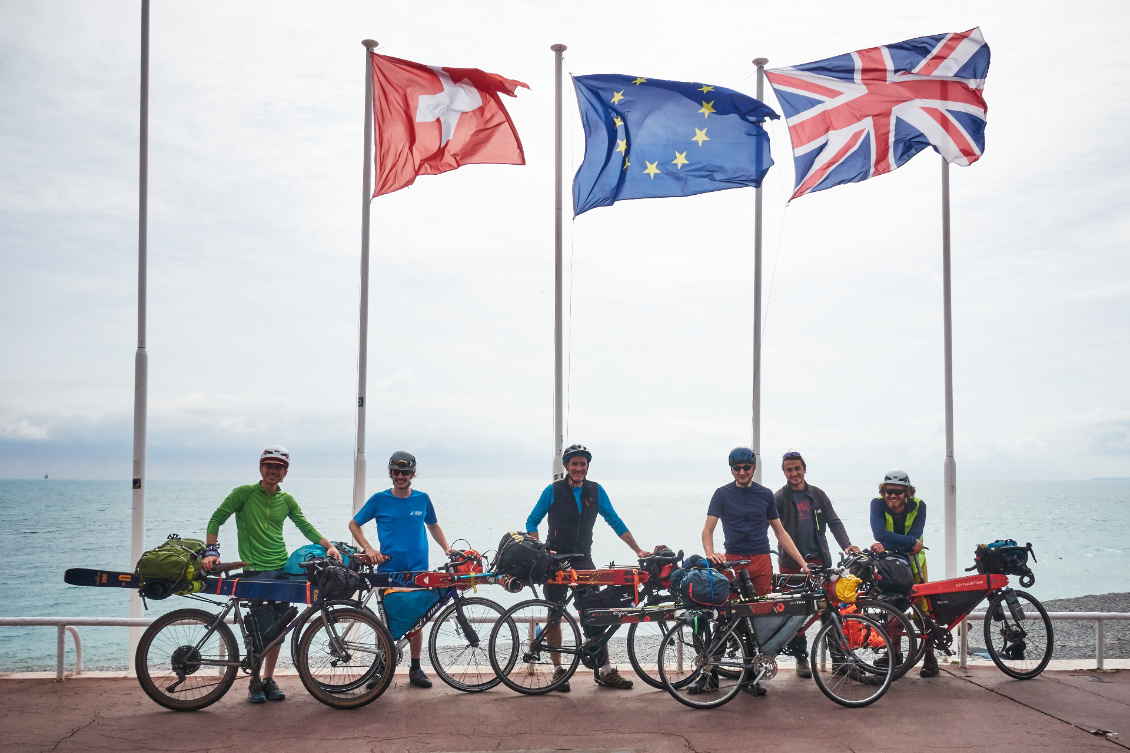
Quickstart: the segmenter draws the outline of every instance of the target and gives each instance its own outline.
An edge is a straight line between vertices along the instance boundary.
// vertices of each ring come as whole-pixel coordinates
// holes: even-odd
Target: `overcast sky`
[[[506,103],[525,146],[527,166],[467,166],[373,201],[368,410],[370,478],[393,449],[410,449],[432,477],[548,477],[552,452],[553,320],[553,55],[549,45],[564,42],[566,70],[706,82],[755,94],[754,56],[783,67],[908,38],[980,27],[993,53],[985,93],[989,108],[986,155],[970,168],[951,168],[956,454],[960,479],[1070,479],[1130,475],[1130,280],[1125,40],[1130,8],[1125,2],[1046,2],[846,3],[658,2],[434,2],[426,4],[361,2],[156,2],[151,15],[148,356],[149,362],[148,474],[152,478],[225,478],[246,476],[264,444],[286,444],[303,477],[350,478],[354,449],[365,60],[361,39],[376,38],[383,53],[431,65],[476,67],[530,84]],[[139,1],[0,2],[0,477],[130,478],[137,322]],[[944,453],[940,157],[928,150],[889,175],[805,196],[786,206],[794,174],[787,131],[780,121],[769,126],[775,164],[765,180],[763,421],[761,449],[772,467],[786,448],[803,450],[813,478],[872,480],[899,466],[920,483],[941,481]],[[628,201],[566,219],[568,440],[594,450],[593,477],[725,476],[725,454],[750,438],[753,298],[753,189],[738,189],[685,198]],[[583,156],[583,135],[570,86],[566,91],[566,180]]]

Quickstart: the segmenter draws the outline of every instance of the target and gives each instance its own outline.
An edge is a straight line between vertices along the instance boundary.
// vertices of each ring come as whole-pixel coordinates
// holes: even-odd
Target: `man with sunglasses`
[[[886,551],[901,554],[909,560],[914,577],[914,584],[927,582],[928,578],[923,541],[923,535],[926,518],[926,504],[915,496],[915,487],[911,485],[908,474],[900,469],[888,472],[879,487],[880,496],[870,502],[870,521],[873,535],[876,541],[870,548],[877,553]],[[920,673],[921,677],[933,677],[938,675],[938,667],[932,644],[928,643],[927,650]]]
[[[236,519],[238,554],[246,564],[242,578],[255,580],[285,580],[291,577],[283,570],[289,555],[282,532],[284,520],[290,519],[307,539],[324,547],[329,557],[340,561],[339,551],[307,521],[294,498],[279,488],[289,469],[289,453],[283,446],[268,446],[262,453],[259,466],[261,482],[235,488],[214,513],[207,526],[205,555],[202,561],[203,570],[210,571],[219,561],[218,533],[221,526],[234,514]],[[260,681],[249,684],[248,702],[283,701],[286,697],[272,677],[280,649],[280,643],[264,655]],[[286,602],[268,601],[252,610],[261,631],[272,629],[263,626],[265,622],[286,623],[291,604]]]
[[[410,488],[418,466],[415,458],[410,452],[398,451],[392,454],[388,465],[392,488],[373,494],[348,524],[354,538],[366,552],[357,556],[362,562],[378,565],[378,571],[428,570],[428,532],[446,555],[450,555],[450,547],[440,526],[430,498],[427,494]],[[416,687],[429,688],[433,684],[422,669],[420,661],[423,641],[422,630],[409,634],[411,664],[409,674],[409,682]],[[379,549],[371,545],[362,531],[362,526],[372,520],[376,521]],[[386,610],[392,606],[389,602],[394,600],[386,599]]]
[[[846,552],[859,553],[859,548],[852,545],[842,522],[836,513],[826,493],[805,481],[806,464],[800,452],[788,451],[782,457],[782,470],[788,483],[776,492],[774,497],[781,522],[806,562],[819,566],[831,565],[833,562],[826,536],[830,528],[838,544]],[[807,637],[801,634],[789,644],[797,659],[795,672],[799,677],[808,678],[812,676],[807,659]],[[800,564],[785,553],[781,553],[778,559],[779,571],[783,574],[797,574],[801,572]]]

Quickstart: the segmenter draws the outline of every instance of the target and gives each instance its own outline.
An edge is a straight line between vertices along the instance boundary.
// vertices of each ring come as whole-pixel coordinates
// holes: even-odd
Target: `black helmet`
[[[562,460],[562,464],[567,464],[572,457],[581,456],[585,457],[588,462],[591,462],[592,456],[585,446],[578,444],[573,444],[566,448],[563,453]]]
[[[755,453],[752,449],[744,447],[737,447],[732,450],[728,457],[728,462],[731,467],[740,464],[751,464],[756,466],[757,459]]]
[[[411,453],[404,451],[395,451],[389,459],[388,469],[412,470],[413,472],[416,468],[416,459]]]

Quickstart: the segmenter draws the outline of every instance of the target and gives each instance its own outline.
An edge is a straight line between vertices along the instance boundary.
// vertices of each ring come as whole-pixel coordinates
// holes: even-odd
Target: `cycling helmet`
[[[289,467],[289,453],[283,446],[274,445],[266,448],[261,454],[260,463],[269,462],[281,462],[284,466]]]
[[[890,484],[910,487],[911,483],[908,474],[904,471],[900,470],[892,470],[887,473],[883,481],[883,484]]]
[[[566,448],[563,453],[562,460],[562,464],[567,464],[574,457],[579,456],[583,456],[590,464],[592,460],[592,456],[585,446],[578,444],[573,444]]]
[[[735,465],[748,463],[756,466],[757,460],[756,454],[752,449],[744,447],[736,447],[730,453],[728,459],[729,466],[733,467]]]
[[[397,469],[414,471],[416,468],[416,459],[411,453],[404,451],[395,451],[390,458],[388,466],[389,470]]]

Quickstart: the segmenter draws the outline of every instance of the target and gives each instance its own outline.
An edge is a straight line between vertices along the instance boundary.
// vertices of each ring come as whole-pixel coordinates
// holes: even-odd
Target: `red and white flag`
[[[373,101],[376,145],[374,197],[396,191],[412,184],[417,176],[442,173],[464,165],[477,163],[524,164],[524,152],[515,128],[498,94],[516,95],[517,87],[529,88],[527,84],[476,69],[436,67],[371,53],[374,85]]]

